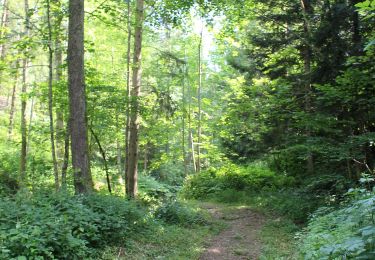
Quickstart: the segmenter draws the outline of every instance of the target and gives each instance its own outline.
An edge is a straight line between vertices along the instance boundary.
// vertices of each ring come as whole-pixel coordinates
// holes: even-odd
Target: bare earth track
[[[202,260],[226,260],[249,259],[258,259],[261,251],[261,244],[259,240],[259,233],[265,221],[263,216],[259,213],[247,207],[229,207],[213,204],[204,204],[203,207],[207,209],[215,219],[222,220],[226,223],[227,228],[218,235],[210,240],[205,250],[199,259]]]

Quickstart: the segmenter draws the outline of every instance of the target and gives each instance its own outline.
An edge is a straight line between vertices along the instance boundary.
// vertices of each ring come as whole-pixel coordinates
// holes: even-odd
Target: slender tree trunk
[[[59,167],[62,167],[63,162],[64,158],[64,139],[65,134],[64,125],[64,115],[62,110],[58,109],[56,112],[56,154],[57,160]],[[58,37],[57,38],[55,44],[55,80],[58,84],[61,81],[62,77],[62,54],[61,43]]]
[[[2,3],[3,9],[3,11],[1,16],[0,35],[0,39],[3,39],[5,36],[5,31],[8,25],[9,19],[8,0],[3,0],[3,5]],[[6,53],[5,42],[7,41],[4,41],[4,42],[0,44],[0,54],[1,60],[4,60],[5,58]]]
[[[6,35],[5,32],[6,29],[8,24],[9,18],[9,13],[7,0],[3,0],[3,5],[2,3],[3,11],[1,15],[0,28],[0,42],[1,40],[0,49],[0,61],[4,61],[5,60],[6,52],[6,48],[4,39]],[[0,70],[0,91],[2,88],[2,70]]]
[[[310,0],[301,0],[301,4],[303,12],[304,20],[304,36],[305,44],[303,49],[304,71],[305,76],[304,77],[305,107],[305,113],[311,113],[312,111],[311,96],[312,92],[311,85],[311,47],[309,46],[310,38],[310,17],[312,14],[312,9],[311,5]],[[314,165],[313,156],[310,151],[307,157],[307,172],[311,175],[314,171]],[[311,129],[308,125],[306,128],[306,137],[309,138],[312,136]]]
[[[98,146],[100,153],[101,153],[104,164],[104,166],[106,174],[106,178],[108,190],[111,195],[112,193],[112,192],[110,180],[108,165],[106,157],[106,154],[102,146],[98,137],[95,133],[91,127],[89,127],[90,131],[96,142]]]
[[[53,114],[53,58],[52,35],[52,29],[50,13],[51,6],[50,5],[50,0],[47,0],[47,13],[48,35],[48,52],[49,56],[48,57],[49,65],[48,88],[48,107],[50,123],[49,122],[50,134],[51,150],[53,163],[54,175],[55,187],[56,191],[59,190],[59,174],[57,160],[56,156],[55,141],[54,121]]]
[[[195,158],[194,143],[193,134],[191,130],[190,133],[190,138],[191,150],[192,162],[194,169],[195,174],[197,171],[196,156]]]
[[[202,111],[201,102],[202,82],[202,49],[203,31],[203,27],[200,34],[200,39],[198,51],[199,51],[198,58],[198,70],[199,75],[198,90],[198,133],[197,154],[197,160],[196,171],[199,173],[201,169],[201,148],[202,120]]]
[[[129,188],[129,179],[128,175],[129,169],[128,171],[129,159],[129,146],[130,130],[129,132],[130,126],[130,71],[131,49],[131,12],[130,1],[128,1],[127,4],[127,27],[128,31],[127,46],[127,57],[126,86],[126,98],[127,96],[126,105],[126,118],[125,139],[125,168],[124,166],[125,174],[124,172],[125,178],[125,187],[126,193],[128,192]]]
[[[122,155],[121,146],[121,142],[118,137],[116,137],[116,141],[117,159],[117,164],[118,174],[120,178],[123,174],[122,169]],[[120,129],[119,124],[119,117],[117,113],[116,116],[116,129],[118,130]]]
[[[15,109],[16,93],[19,75],[19,68],[18,70],[19,63],[20,62],[16,61],[15,69],[16,69],[15,75],[12,92],[11,103],[9,117],[8,137],[8,140],[10,140],[12,136],[13,131],[14,119]]]
[[[139,153],[138,149],[139,127],[139,102],[141,83],[142,72],[141,65],[142,41],[143,31],[144,9],[144,0],[137,0],[135,24],[134,54],[133,55],[133,78],[132,83],[131,102],[130,125],[129,147],[128,166],[128,183],[129,189],[126,194],[131,198],[135,198],[137,195],[138,187],[138,161]]]
[[[195,173],[196,171],[195,155],[194,150],[194,144],[192,128],[192,123],[191,114],[192,110],[191,106],[192,102],[192,93],[191,86],[192,85],[188,84],[188,92],[189,98],[188,103],[189,101],[188,108],[188,121],[189,147],[190,152],[189,159],[190,162],[194,170]]]
[[[70,139],[70,120],[67,121],[64,144],[64,155],[61,173],[61,186],[63,190],[66,190],[67,183],[66,179],[68,166],[69,164],[69,157]]]
[[[88,149],[88,137],[86,111],[86,96],[85,89],[84,66],[84,0],[69,0],[69,15],[68,52],[68,77],[69,89],[70,117],[71,123],[70,127],[71,137],[72,162],[74,174],[74,184],[76,194],[87,193],[93,190],[93,184],[90,169],[90,165]]]
[[[353,8],[351,20],[352,20],[352,34],[353,50],[353,54],[355,55],[359,55],[362,53],[362,49],[360,27],[360,21],[358,12],[356,7],[354,6],[357,4],[361,2],[361,0],[351,0],[350,2]]]
[[[20,170],[20,183],[21,187],[25,187],[27,182],[26,168],[27,146],[27,139],[26,106],[27,106],[26,99],[22,97],[21,106],[21,147]],[[27,71],[28,59],[25,57],[23,58],[22,79],[22,84],[21,93],[25,96],[27,89]],[[30,22],[29,17],[29,4],[28,0],[24,0],[25,22],[25,35],[28,36],[29,34],[29,26]],[[27,50],[25,50],[25,56],[26,54]]]
[[[186,67],[187,65],[185,63],[184,67],[184,72],[182,86],[182,152],[184,167],[184,175],[187,175],[188,170],[187,167],[186,148],[185,139],[186,141],[185,130],[185,125],[186,111],[185,106],[186,108],[185,91],[185,83],[186,85],[185,77],[187,76],[186,73]],[[186,63],[186,52],[185,54],[185,61]]]

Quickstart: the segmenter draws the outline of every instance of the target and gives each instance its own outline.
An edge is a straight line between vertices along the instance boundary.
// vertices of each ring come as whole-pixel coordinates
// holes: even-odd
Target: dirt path
[[[261,248],[261,244],[259,240],[259,233],[265,221],[263,216],[259,213],[246,207],[230,207],[214,204],[204,204],[202,207],[206,208],[212,215],[215,219],[222,220],[227,224],[227,228],[218,235],[210,240],[205,250],[199,260],[226,260],[249,259],[259,259]]]

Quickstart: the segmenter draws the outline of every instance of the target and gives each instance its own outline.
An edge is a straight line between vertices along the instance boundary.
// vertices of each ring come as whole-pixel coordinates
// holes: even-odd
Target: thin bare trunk
[[[11,103],[10,111],[9,115],[9,119],[8,136],[8,140],[10,140],[12,136],[13,131],[14,119],[15,109],[16,93],[18,81],[19,73],[18,65],[19,67],[19,63],[17,60],[15,67],[16,65],[16,70],[15,75],[12,92]]]
[[[304,38],[306,42],[303,49],[302,53],[304,62],[304,81],[305,103],[305,113],[312,113],[311,93],[312,95],[311,80],[311,48],[308,43],[309,43],[310,33],[310,17],[312,13],[312,9],[311,5],[310,0],[301,0],[301,4],[303,12],[304,20]],[[313,156],[310,151],[307,156],[307,171],[310,175],[314,172],[314,165]],[[309,138],[312,136],[311,129],[308,125],[306,128],[306,137]]]
[[[203,27],[200,34],[200,39],[198,51],[199,51],[198,58],[198,71],[199,75],[198,90],[198,133],[197,154],[197,160],[196,171],[199,173],[201,169],[201,148],[202,120],[202,111],[201,102],[202,82],[202,49],[203,31]]]
[[[26,113],[26,109],[27,103],[24,97],[21,102],[21,147],[20,170],[20,185],[25,188],[27,181],[26,168],[27,146],[27,136]],[[21,91],[22,95],[25,95],[27,90],[27,68],[28,62],[27,57],[23,58],[22,79],[22,86]],[[28,0],[24,0],[25,22],[25,35],[28,36],[29,34],[29,27],[30,21],[28,11],[29,13],[29,4]]]
[[[190,132],[190,137],[191,149],[192,163],[194,168],[194,172],[197,172],[197,168],[196,168],[197,166],[195,157],[194,144],[193,134],[191,130]]]
[[[127,96],[126,105],[126,118],[125,139],[125,168],[124,166],[125,174],[124,172],[125,178],[125,187],[126,193],[129,189],[128,167],[129,161],[129,142],[130,114],[130,77],[131,43],[131,12],[130,1],[128,1],[127,4],[127,26],[128,30],[127,47],[127,57],[126,86],[126,98]]]
[[[185,122],[186,112],[185,107],[186,107],[185,85],[186,83],[185,78],[187,75],[186,71],[186,67],[187,65],[185,63],[184,67],[183,75],[182,92],[182,134],[182,152],[184,167],[184,173],[186,176],[188,171],[187,166],[186,149],[185,138],[186,140],[185,131]],[[185,54],[185,61],[186,63],[186,52]]]
[[[89,127],[90,131],[96,142],[98,146],[100,153],[101,153],[104,164],[104,166],[106,174],[106,178],[108,190],[111,195],[112,193],[112,192],[110,180],[108,165],[106,157],[106,154],[102,146],[98,137],[93,130],[92,127]]]
[[[69,164],[69,157],[70,139],[70,120],[67,121],[66,130],[64,144],[64,155],[61,173],[61,185],[62,189],[66,190],[67,183],[66,179],[68,166]]]
[[[93,191],[93,184],[91,175],[88,148],[88,133],[87,128],[86,105],[85,80],[84,73],[84,0],[69,0],[69,22],[68,45],[68,77],[69,89],[70,117],[71,123],[70,127],[71,137],[72,162],[74,174],[74,184],[76,194],[87,193]]]
[[[128,189],[127,194],[130,198],[134,198],[137,196],[138,186],[138,161],[139,153],[138,149],[139,137],[139,101],[141,85],[142,71],[141,67],[142,41],[143,31],[144,9],[144,0],[137,0],[136,10],[135,25],[135,33],[133,61],[133,75],[131,96],[130,131],[129,141],[128,172],[129,191]]]
[[[53,163],[54,175],[55,186],[56,192],[59,188],[59,174],[57,160],[56,156],[55,141],[54,121],[53,114],[53,58],[52,35],[52,29],[50,13],[50,0],[47,0],[47,13],[48,35],[48,55],[49,53],[48,59],[49,63],[48,90],[48,104],[49,118],[50,124],[49,122],[50,134],[51,150]]]

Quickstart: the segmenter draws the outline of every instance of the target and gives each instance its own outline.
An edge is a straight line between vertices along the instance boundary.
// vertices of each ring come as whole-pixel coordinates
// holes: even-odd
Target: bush
[[[2,173],[0,173],[0,194],[6,195],[7,194],[15,194],[18,190],[19,188],[18,181],[13,177],[8,174]]]
[[[200,225],[207,224],[206,219],[202,213],[187,206],[180,202],[176,201],[170,201],[172,202],[165,203],[156,210],[155,215],[158,218],[164,221],[169,224],[173,224],[182,226],[186,227],[190,227],[196,225]]]
[[[93,256],[97,250],[107,245],[121,243],[130,232],[134,231],[139,227],[144,215],[133,203],[127,202],[122,198],[94,195],[86,197],[80,196],[71,196],[61,193],[53,194],[42,193],[31,196],[27,194],[20,194],[13,198],[5,198],[0,201],[0,259],[8,259],[21,256],[30,259],[83,259]]]
[[[301,238],[301,251],[306,259],[375,259],[375,223],[374,219],[375,209],[375,191],[371,192],[366,192],[358,196],[338,209],[333,209],[321,208],[310,221]]]
[[[176,190],[174,186],[171,186],[167,184],[159,182],[154,178],[151,176],[140,175],[139,181],[138,185],[140,190],[139,195],[142,200],[147,203],[154,203],[158,204],[161,200],[168,199],[175,196]]]
[[[290,186],[293,182],[293,178],[282,175],[278,175],[266,167],[252,165],[245,167],[232,164],[227,164],[218,170],[213,168],[195,175],[190,176],[185,183],[182,193],[185,197],[197,199],[205,197],[210,194],[226,190],[234,190],[238,191],[247,190],[253,191],[270,190],[276,190],[280,188]]]

